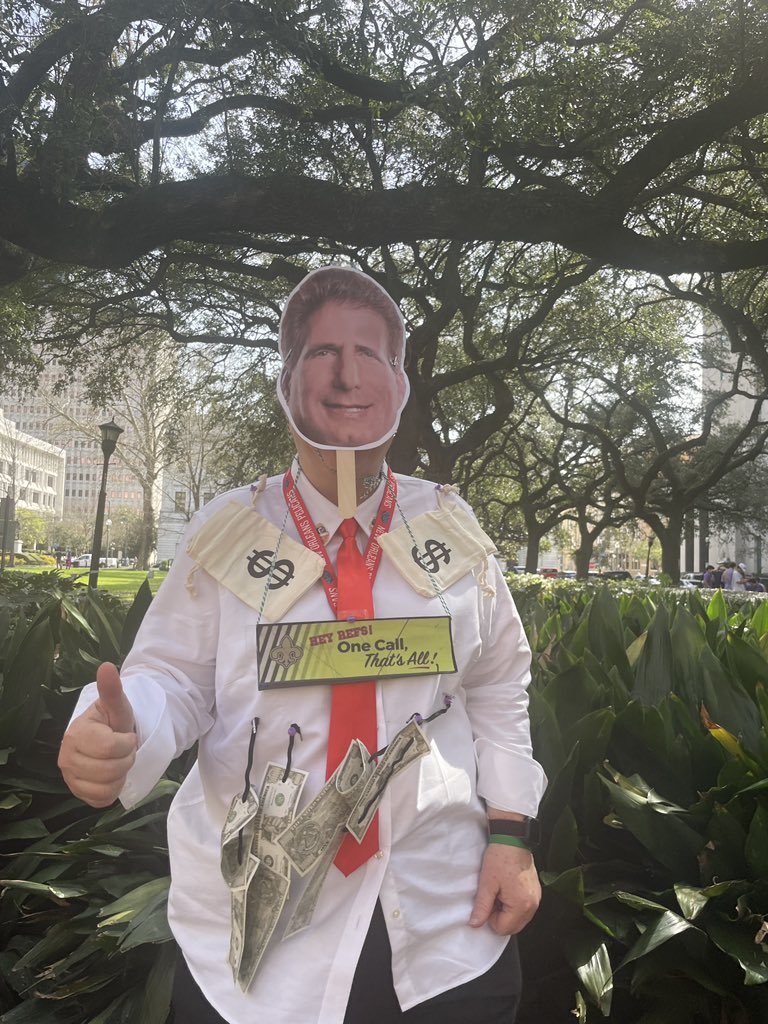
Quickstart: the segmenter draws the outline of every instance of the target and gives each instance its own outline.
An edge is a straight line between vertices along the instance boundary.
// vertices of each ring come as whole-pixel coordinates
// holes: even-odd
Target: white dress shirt
[[[194,565],[182,547],[145,618],[121,676],[136,717],[140,749],[119,799],[129,808],[148,793],[173,758],[199,739],[199,759],[173,800],[168,819],[172,883],[169,898],[169,922],[194,976],[209,1002],[231,1024],[316,1024],[342,1024],[354,972],[377,898],[381,901],[391,943],[394,986],[403,1010],[484,973],[497,960],[507,940],[486,927],[474,930],[468,924],[486,840],[484,800],[494,807],[535,817],[545,781],[542,769],[532,758],[527,707],[530,653],[517,612],[496,562],[492,558],[486,586],[478,584],[479,567],[451,586],[443,596],[451,616],[458,673],[377,682],[378,746],[382,748],[416,711],[425,717],[441,706],[444,693],[457,695],[451,710],[424,727],[433,751],[398,775],[385,792],[379,815],[380,852],[347,878],[333,866],[324,884],[310,928],[282,942],[282,930],[307,881],[293,876],[288,905],[247,994],[236,987],[227,960],[230,937],[230,893],[220,873],[220,831],[233,796],[242,790],[252,718],[260,718],[251,779],[258,791],[267,761],[285,764],[289,725],[298,723],[304,740],[295,740],[293,766],[309,772],[299,811],[324,784],[331,686],[319,685],[259,692],[255,659],[257,612],[200,570],[189,580]],[[384,555],[374,584],[375,615],[389,617],[445,615],[441,599],[418,596]],[[435,484],[398,475],[398,506],[392,527],[438,506]],[[313,520],[327,529],[330,558],[338,551],[340,512],[300,474],[296,483]],[[282,477],[273,477],[255,498],[255,510],[299,540],[281,490]],[[329,621],[335,619],[319,581],[290,610],[283,621]],[[193,518],[186,540],[228,501],[251,505],[251,490],[246,486],[214,500]],[[356,513],[363,532],[368,534],[382,494],[383,483]],[[76,716],[96,698],[93,684],[83,690]]]

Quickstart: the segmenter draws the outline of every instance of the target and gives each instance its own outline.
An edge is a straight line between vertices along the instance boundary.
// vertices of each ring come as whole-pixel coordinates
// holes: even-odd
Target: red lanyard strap
[[[306,507],[289,468],[284,477],[283,491],[286,502],[302,542],[308,549],[318,553],[325,559],[325,569],[321,578],[330,607],[335,613],[338,605],[338,591],[336,570],[328,555],[326,548]],[[372,588],[381,559],[382,549],[378,539],[390,530],[396,504],[397,486],[394,475],[388,467],[384,490],[363,558]]]

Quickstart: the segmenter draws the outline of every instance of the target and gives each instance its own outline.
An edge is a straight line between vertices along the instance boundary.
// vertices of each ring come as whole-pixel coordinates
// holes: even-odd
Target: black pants
[[[464,984],[448,990],[404,1012],[400,1009],[393,985],[391,965],[391,949],[381,907],[377,902],[352,985],[344,1024],[465,1024],[513,1024],[521,995],[521,977],[516,938],[512,938],[496,963],[484,974]]]
[[[404,1012],[400,1009],[393,986],[391,966],[391,950],[382,912],[378,901],[353,980],[344,1024],[475,1024],[513,1024],[520,998],[521,978],[516,939],[512,938],[499,959],[489,971],[469,982],[447,991]],[[173,994],[174,1024],[227,1024],[209,1004],[189,972],[181,954],[178,959]],[[296,1024],[300,1024],[301,1014],[297,1011]]]

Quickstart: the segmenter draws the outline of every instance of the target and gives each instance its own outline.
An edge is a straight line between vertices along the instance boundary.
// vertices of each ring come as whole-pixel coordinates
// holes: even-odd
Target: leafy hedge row
[[[768,601],[753,600],[730,607],[722,593],[622,591],[619,587],[563,583],[516,594],[535,652],[531,707],[535,750],[551,781],[541,809],[544,839],[538,858],[545,886],[542,910],[520,940],[528,981],[519,1024],[558,1024],[573,1020],[619,1024],[754,1024],[768,1020],[768,702]],[[128,649],[151,596],[145,585],[131,609],[105,594],[94,595],[53,574],[0,579],[0,875],[0,1024],[114,1024],[125,1021],[161,1024],[167,1019],[174,953],[164,914],[168,879],[164,814],[188,764],[177,763],[146,801],[133,811],[92,811],[68,795],[55,766],[58,744],[78,691],[101,659],[119,660]]]
[[[654,1024],[755,1024],[768,1020],[768,707],[768,601],[739,602],[734,611],[720,590],[705,598],[697,591],[660,591],[649,594],[604,587],[559,588],[517,594],[535,655],[535,681],[530,693],[534,748],[551,781],[540,811],[545,839],[538,858],[546,893],[529,950],[529,993],[551,990],[552,978],[539,968],[538,985],[533,984],[542,951],[556,947],[578,977],[577,1019]],[[549,954],[546,967],[556,972],[558,958]],[[542,1012],[539,1020],[567,1020]]]
[[[80,688],[94,677],[94,666],[103,660],[120,660],[128,650],[151,597],[146,583],[130,609],[108,594],[93,594],[55,573],[25,577],[7,573],[0,584],[0,828],[0,875],[0,1021],[6,1024],[163,1023],[167,1018],[175,957],[165,916],[168,871],[165,834],[166,810],[182,776],[178,765],[140,806],[126,813],[118,805],[106,811],[94,811],[70,796],[56,768],[57,749]]]

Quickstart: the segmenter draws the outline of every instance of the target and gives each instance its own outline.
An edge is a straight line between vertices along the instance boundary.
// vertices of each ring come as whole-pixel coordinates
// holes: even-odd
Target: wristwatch
[[[537,847],[540,841],[540,824],[537,819],[528,817],[521,820],[499,819],[488,819],[488,826],[489,835],[508,836],[522,840],[531,849]]]

